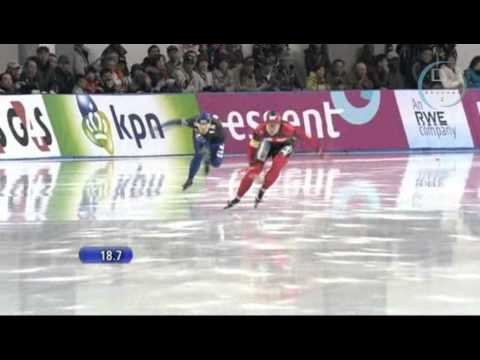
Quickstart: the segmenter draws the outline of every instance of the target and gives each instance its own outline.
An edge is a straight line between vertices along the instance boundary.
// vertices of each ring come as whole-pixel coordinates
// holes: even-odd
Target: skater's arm
[[[167,121],[164,125],[163,123],[162,128],[179,127],[188,127],[193,128],[194,126],[195,118],[190,118],[192,119],[174,119]]]
[[[195,127],[195,123],[197,119],[197,117],[192,117],[194,118],[182,119],[181,122],[181,126],[186,127],[194,128]]]
[[[247,152],[248,160],[250,165],[253,165],[256,161],[256,155],[260,146],[261,142],[260,136],[259,135],[257,131],[256,130],[253,134],[252,138],[248,145]]]
[[[296,128],[295,127],[294,132],[291,138],[289,139],[288,144],[294,146],[300,141],[313,147],[318,151],[316,152],[320,151],[321,147],[320,140],[313,137],[308,136],[302,128]]]

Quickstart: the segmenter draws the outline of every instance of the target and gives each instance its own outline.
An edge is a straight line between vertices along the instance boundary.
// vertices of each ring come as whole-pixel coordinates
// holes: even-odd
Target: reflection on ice
[[[239,185],[241,169],[245,167],[244,159],[226,159],[225,167],[213,170],[212,177],[200,176],[190,192],[182,193],[180,187],[188,170],[189,158],[141,159],[109,161],[47,162],[0,162],[0,313],[11,314],[296,314],[418,314],[445,313],[445,305],[457,306],[457,313],[480,313],[480,303],[468,301],[480,297],[477,283],[480,273],[476,260],[480,255],[477,244],[480,234],[479,212],[480,170],[478,156],[471,154],[436,155],[318,158],[305,156],[294,158],[275,186],[266,194],[265,201],[257,211],[253,210],[254,189],[236,210],[226,212],[221,209]],[[131,246],[136,260],[126,267],[86,266],[78,263],[78,249],[87,246]]]

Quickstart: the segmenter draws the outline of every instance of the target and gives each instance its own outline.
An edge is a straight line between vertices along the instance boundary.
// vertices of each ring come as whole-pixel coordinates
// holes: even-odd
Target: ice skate
[[[239,202],[240,204],[240,199],[236,198],[235,199],[228,202],[226,208],[225,206],[224,210],[227,210],[232,208],[238,204]]]
[[[259,205],[259,204],[263,202],[263,198],[265,193],[265,190],[261,189],[255,199],[255,201],[254,208],[257,209]]]
[[[193,184],[193,180],[192,179],[188,179],[185,184],[184,184],[182,188],[183,188],[183,191],[185,191],[190,188]]]

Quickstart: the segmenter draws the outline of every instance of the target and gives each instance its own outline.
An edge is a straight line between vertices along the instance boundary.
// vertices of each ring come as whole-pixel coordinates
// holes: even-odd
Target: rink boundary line
[[[332,151],[321,154],[315,153],[296,153],[295,157],[305,157],[307,156],[316,157],[320,160],[326,160],[331,161],[336,159],[328,159],[332,156],[337,156],[346,158],[356,156],[376,156],[381,157],[387,155],[398,157],[408,155],[430,155],[453,154],[476,154],[480,153],[480,149],[475,149],[463,148],[461,149],[427,149],[405,150],[372,150],[340,151]],[[95,156],[69,157],[56,157],[34,158],[0,159],[0,163],[23,162],[52,162],[75,161],[108,161],[123,160],[146,159],[169,158],[184,158],[193,156],[193,154],[187,155],[156,155],[134,156],[117,156],[113,157]],[[234,158],[245,157],[245,154],[225,154],[225,158]]]

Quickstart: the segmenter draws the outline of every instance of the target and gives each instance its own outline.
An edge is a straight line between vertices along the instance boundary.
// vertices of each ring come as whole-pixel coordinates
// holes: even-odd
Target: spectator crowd
[[[240,44],[185,44],[169,46],[166,54],[162,54],[161,49],[155,45],[150,46],[142,63],[129,65],[126,58],[127,50],[120,44],[111,44],[104,50],[99,59],[92,59],[90,50],[83,44],[74,44],[73,57],[51,53],[48,47],[41,46],[37,48],[36,55],[28,58],[23,65],[11,62],[0,76],[0,94],[27,94],[44,93],[67,94],[173,93],[194,92],[231,92],[292,91],[305,90],[310,91],[364,89],[417,89],[420,79],[423,89],[447,89],[480,88],[480,56],[474,58],[466,71],[459,70],[456,64],[457,57],[456,44],[401,44],[395,47],[386,43],[383,54],[375,54],[374,44],[365,44],[359,53],[352,68],[348,69],[344,60],[338,59],[331,60],[328,44],[310,44],[304,53],[304,64],[307,76],[303,79],[299,77],[300,72],[292,62],[289,44],[254,44],[251,56],[245,57]]]

